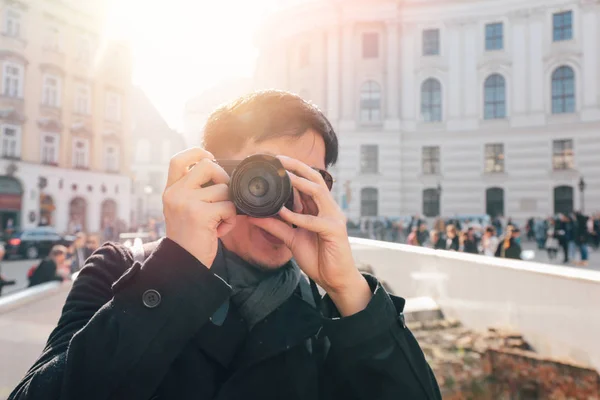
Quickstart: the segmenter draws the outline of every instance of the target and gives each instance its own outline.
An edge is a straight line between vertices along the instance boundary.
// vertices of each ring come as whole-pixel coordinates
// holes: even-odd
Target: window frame
[[[374,187],[362,187],[360,193],[360,213],[361,217],[379,217],[379,192],[378,188]],[[371,211],[374,210],[374,212],[366,213],[365,210]]]
[[[441,53],[441,32],[439,28],[428,28],[422,30],[422,56],[439,56]]]
[[[118,172],[120,167],[119,158],[120,154],[119,153],[119,147],[114,144],[105,145],[103,155],[105,171],[110,172]],[[111,149],[115,152],[111,155],[109,155],[109,151]]]
[[[375,124],[380,124],[382,121],[382,87],[376,80],[367,80],[360,86],[359,101],[359,122],[364,125]],[[371,103],[375,104],[377,101],[377,107],[371,107]],[[366,114],[369,118],[364,118]],[[364,107],[367,103],[368,108]]]
[[[363,32],[361,37],[362,53],[362,59],[378,59],[380,56],[380,36],[379,32]],[[367,38],[374,38],[375,42],[372,48],[368,46]]]
[[[575,69],[568,65],[558,65],[552,72],[550,81],[551,85],[551,113],[556,115],[559,114],[566,114],[575,113],[577,109],[577,102],[576,95],[577,91],[576,84],[576,76]],[[564,71],[569,71],[571,75],[567,76]],[[554,91],[560,87],[560,92]],[[568,82],[570,81],[570,88]]]
[[[574,143],[573,139],[554,139],[552,142],[552,169],[555,171],[567,171],[575,169],[574,148]]]
[[[504,143],[486,143],[484,146],[484,173],[488,174],[501,173],[505,173],[505,148]]]
[[[55,74],[49,73],[44,73],[42,79],[42,104],[46,106],[50,107],[61,108],[61,96],[62,80],[60,76]],[[57,85],[53,88],[48,85],[48,81],[53,79]],[[54,91],[54,98],[51,97],[52,91]],[[52,99],[54,101],[49,101]]]
[[[60,151],[60,136],[58,133],[50,132],[45,132],[41,134],[40,156],[40,160],[42,164],[49,165],[58,165],[59,161]],[[53,153],[51,159],[48,159],[46,151],[49,148],[53,148]],[[47,145],[45,138],[52,138],[54,142],[51,146]]]
[[[2,65],[2,95],[6,97],[16,98],[23,99],[24,74],[24,65],[10,61],[4,61]],[[17,91],[16,95],[8,93],[7,82],[7,68],[14,68],[19,71],[19,75],[17,78]],[[13,75],[12,79],[16,78]]]
[[[74,111],[75,113],[83,115],[90,115],[92,106],[91,101],[92,103],[92,90],[91,85],[82,83],[77,83],[75,88]],[[80,102],[82,98],[80,95],[83,88],[87,93],[87,101],[85,105],[85,110],[83,111],[79,108]]]
[[[441,122],[443,119],[443,89],[440,80],[434,77],[429,77],[422,82],[420,88],[421,103],[420,112],[422,120],[427,123],[432,123]],[[439,104],[436,103],[435,92],[433,87],[426,92],[425,85],[430,83],[431,84],[436,83],[439,90]],[[428,115],[424,112],[427,106],[428,108]]]
[[[485,40],[484,39],[485,44],[484,45],[485,51],[500,51],[504,49],[504,23],[501,21],[497,21],[495,22],[490,22],[485,24],[484,28]],[[492,30],[490,33],[487,28],[491,28]],[[499,25],[500,28],[499,31],[496,29]],[[490,34],[488,37],[488,33]]]
[[[360,172],[363,174],[375,174],[379,173],[379,146],[375,144],[361,144],[360,149]],[[370,151],[374,149],[374,152]]]
[[[89,140],[84,138],[74,138],[72,146],[72,162],[73,168],[78,169],[88,169],[90,162],[90,147]],[[84,146],[81,152],[84,155],[82,156],[83,162],[79,163],[78,149],[77,144],[82,142]]]
[[[4,159],[21,159],[22,134],[22,127],[18,125],[10,124],[2,124],[0,127],[0,157]],[[8,128],[15,131],[15,137],[10,141],[14,141],[14,145],[11,154],[8,154],[5,144],[9,140],[5,138],[5,133]]]
[[[506,110],[507,110],[506,101],[507,97],[506,92],[506,78],[502,75],[498,73],[489,74],[484,81],[483,90],[484,99],[483,110],[483,116],[484,120],[491,120],[504,119],[507,117]],[[502,83],[502,85],[488,85],[491,79],[495,79],[495,83],[497,81]],[[488,90],[494,90],[492,98],[488,97]],[[488,114],[488,105],[494,111]],[[499,99],[499,94],[501,94],[502,99]]]
[[[422,157],[421,161],[422,175],[439,175],[441,172],[441,150],[439,145],[435,146],[422,146],[421,157]],[[429,168],[425,168],[428,164]]]
[[[552,13],[552,42],[558,42],[572,40],[573,38],[573,10],[566,10]],[[565,21],[567,14],[569,17],[569,23],[570,24],[566,25]],[[557,26],[557,18],[561,18],[560,19]]]
[[[121,122],[122,112],[122,97],[121,93],[114,91],[107,90],[105,97],[105,118],[110,121],[117,122]],[[117,100],[115,104],[111,104],[111,98]],[[114,106],[114,111],[112,108]],[[115,112],[113,116],[113,111]]]
[[[18,11],[11,7],[7,7],[3,14],[3,28],[2,33],[6,36],[14,38],[21,38],[22,29],[22,13]],[[9,21],[12,22],[12,27],[9,31]],[[16,31],[14,28],[16,25]]]

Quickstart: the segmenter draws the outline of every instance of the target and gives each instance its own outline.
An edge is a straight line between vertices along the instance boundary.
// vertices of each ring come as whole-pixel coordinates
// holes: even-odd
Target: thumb
[[[279,239],[283,241],[287,248],[293,251],[295,231],[291,226],[284,222],[278,219],[274,218],[248,218],[249,221],[254,225],[264,230]]]

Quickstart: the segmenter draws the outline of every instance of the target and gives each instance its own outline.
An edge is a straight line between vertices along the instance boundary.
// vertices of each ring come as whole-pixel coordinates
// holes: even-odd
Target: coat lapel
[[[304,345],[306,339],[317,334],[322,325],[321,316],[318,312],[298,295],[294,294],[275,311],[262,321],[257,324],[249,333],[244,345],[234,362],[236,369],[248,368],[263,360],[274,356],[298,345]]]

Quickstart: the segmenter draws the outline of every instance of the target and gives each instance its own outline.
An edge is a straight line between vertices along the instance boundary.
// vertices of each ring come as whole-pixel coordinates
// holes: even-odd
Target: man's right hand
[[[194,147],[176,154],[170,162],[167,185],[163,194],[163,208],[167,237],[175,242],[195,257],[207,267],[211,267],[216,256],[218,247],[218,238],[224,236],[234,227],[236,219],[236,209],[233,203],[229,200],[228,175],[217,163],[213,162],[214,156],[203,148]],[[211,186],[201,187],[211,181]]]

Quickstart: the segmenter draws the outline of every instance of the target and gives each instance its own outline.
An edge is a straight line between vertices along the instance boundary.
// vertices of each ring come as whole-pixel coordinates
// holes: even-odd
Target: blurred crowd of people
[[[546,250],[550,260],[556,260],[561,249],[564,263],[572,262],[586,267],[589,257],[589,245],[596,249],[600,246],[600,214],[587,216],[579,212],[574,212],[568,215],[564,214],[546,218],[529,218],[521,229],[510,217],[505,222],[500,218],[489,219],[481,218],[472,220],[452,218],[448,219],[439,218],[435,219],[430,229],[428,222],[418,215],[411,217],[409,221],[398,219],[379,218],[375,219],[363,218],[358,226],[362,235],[372,239],[403,243],[411,245],[497,257],[516,259],[522,259],[522,233],[527,241],[535,241],[539,250]]]

